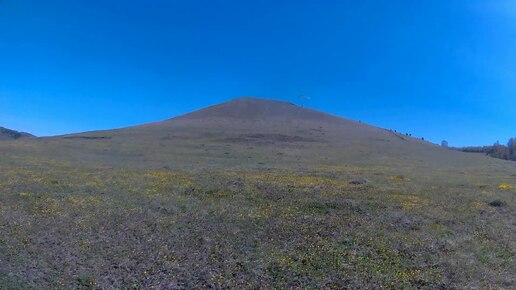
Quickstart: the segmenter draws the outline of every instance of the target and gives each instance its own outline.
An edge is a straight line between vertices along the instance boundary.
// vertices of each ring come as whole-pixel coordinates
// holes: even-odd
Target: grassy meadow
[[[516,237],[514,231],[516,186],[513,175],[500,173],[489,176],[482,172],[430,171],[388,166],[311,164],[292,168],[211,169],[191,171],[176,169],[132,169],[101,166],[79,168],[70,163],[34,157],[16,157],[5,157],[0,171],[0,289],[202,289],[206,288],[223,289],[281,289],[406,288],[439,289],[467,288],[478,289],[508,289],[516,286],[515,261]]]

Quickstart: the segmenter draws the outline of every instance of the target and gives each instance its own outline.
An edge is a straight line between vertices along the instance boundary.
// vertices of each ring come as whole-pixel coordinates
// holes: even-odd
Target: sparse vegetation
[[[513,285],[515,277],[506,272],[514,265],[514,239],[511,214],[483,211],[482,207],[464,207],[464,199],[484,199],[482,193],[472,185],[468,187],[466,196],[464,187],[446,184],[447,193],[421,180],[420,176],[391,175],[387,180],[373,174],[374,168],[364,167],[348,168],[344,167],[320,168],[311,172],[278,170],[270,171],[210,171],[196,172],[157,170],[132,171],[107,169],[81,170],[64,166],[43,170],[23,168],[3,169],[0,175],[2,193],[0,239],[0,271],[4,287],[65,288],[164,288],[306,288],[372,288],[376,287],[449,288],[477,285],[484,287]],[[507,207],[513,209],[515,193],[491,183],[489,205],[494,208]],[[371,182],[355,182],[357,173],[367,177]],[[508,199],[510,203],[502,202],[497,198]]]
[[[363,127],[355,131],[347,122],[327,123],[309,122],[302,127],[256,126],[254,122],[234,121],[216,122],[209,118],[210,123],[189,119],[190,128],[168,123],[148,127],[81,134],[78,138],[53,138],[0,143],[0,285],[0,289],[274,289],[414,289],[514,288],[516,282],[515,265],[516,237],[514,231],[516,194],[513,163],[447,150],[385,130]],[[222,133],[220,123],[232,129]],[[289,105],[299,116],[304,113]]]

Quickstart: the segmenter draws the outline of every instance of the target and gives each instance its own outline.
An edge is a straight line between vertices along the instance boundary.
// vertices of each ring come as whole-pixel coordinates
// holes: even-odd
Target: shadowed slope
[[[36,137],[28,133],[22,132],[20,132],[2,127],[0,127],[0,141],[11,140],[15,140],[25,138],[33,138]]]

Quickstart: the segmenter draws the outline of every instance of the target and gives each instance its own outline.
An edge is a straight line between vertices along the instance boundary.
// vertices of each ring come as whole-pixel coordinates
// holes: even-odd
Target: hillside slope
[[[387,130],[283,102],[251,98],[240,98],[164,121],[115,130],[89,132],[41,139],[37,148],[30,148],[53,158],[70,161],[78,161],[95,165],[120,166],[131,166],[151,168],[203,168],[214,167],[231,168],[236,167],[257,168],[283,166],[305,167],[315,163],[332,165],[349,164],[373,164],[387,166],[403,166],[407,163],[414,165],[449,167],[477,167],[496,163],[481,155],[470,155],[441,148],[433,144],[409,137]]]
[[[26,138],[34,138],[35,136],[25,132],[21,132],[9,129],[2,127],[0,127],[0,141],[11,140],[16,140]]]
[[[164,121],[114,130],[88,132],[26,141],[24,146],[8,147],[9,154],[23,158],[35,154],[64,162],[79,162],[84,165],[118,167],[195,169],[212,168],[298,168],[321,164],[332,166],[365,164],[401,168],[406,171],[413,167],[458,170],[464,170],[468,168],[488,170],[492,167],[511,166],[480,155],[471,155],[441,148],[436,145],[380,128],[284,102],[251,98],[240,98]]]
[[[516,289],[516,234],[516,163],[446,149],[386,130],[282,102],[246,98],[235,100],[161,122],[121,129],[0,143],[0,289],[124,289],[128,288],[187,289],[489,289]]]

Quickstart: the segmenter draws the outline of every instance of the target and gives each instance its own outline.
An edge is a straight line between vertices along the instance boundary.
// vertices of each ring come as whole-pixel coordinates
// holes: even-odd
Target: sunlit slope
[[[25,146],[19,145],[12,149],[12,153],[24,156],[36,154],[61,161],[78,162],[95,166],[128,166],[154,168],[195,168],[230,167],[260,168],[267,167],[305,167],[314,164],[340,165],[347,164],[372,164],[382,166],[452,169],[483,168],[512,165],[490,159],[484,156],[467,154],[444,149],[433,144],[384,129],[283,102],[250,98],[240,98],[164,121],[116,130],[91,132],[41,139],[34,142],[24,142]]]
[[[0,289],[154,288],[163,289],[292,289],[296,288],[361,289],[398,288],[415,289],[515,289],[515,258],[516,163],[444,149],[429,143],[363,124],[285,103],[252,99],[239,99],[166,121],[118,130],[92,132],[48,138],[0,142]]]

